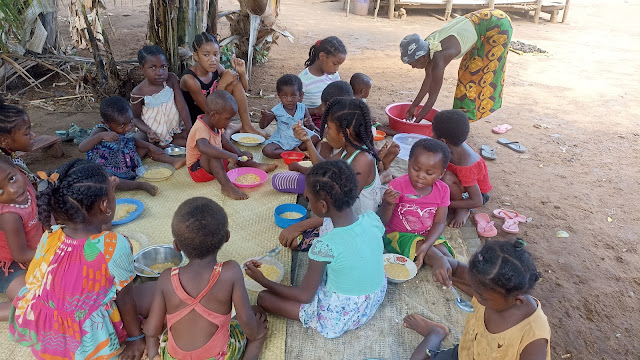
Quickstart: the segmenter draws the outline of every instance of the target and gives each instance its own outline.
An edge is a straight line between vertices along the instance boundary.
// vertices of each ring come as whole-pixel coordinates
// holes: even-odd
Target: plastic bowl
[[[126,198],[116,199],[116,206],[121,205],[128,204],[136,206],[136,210],[132,212],[126,217],[122,219],[112,221],[112,225],[120,225],[125,224],[132,221],[138,217],[142,213],[144,209],[144,204],[140,201],[136,199]]]
[[[411,105],[411,103],[395,103],[386,107],[385,111],[389,120],[389,125],[392,129],[402,133],[412,133],[425,135],[431,137],[432,135],[432,128],[431,123],[423,124],[404,121],[405,114]],[[434,116],[439,112],[437,109],[432,108],[424,119],[430,122],[432,121]],[[416,111],[420,111],[423,106],[419,105]]]
[[[386,133],[380,130],[376,130],[376,134],[374,136],[374,140],[377,141],[382,141],[386,137]]]
[[[148,267],[158,264],[167,263],[173,263],[174,266],[182,266],[187,263],[187,259],[185,255],[176,251],[172,245],[153,245],[155,246],[146,247],[133,256],[134,261]],[[149,274],[134,266],[135,273],[143,280],[141,281],[157,280],[158,276]]]
[[[387,276],[388,282],[393,283],[402,283],[413,278],[417,273],[417,268],[414,262],[404,256],[395,254],[391,254],[387,253],[388,254],[383,254],[383,265],[395,263],[403,265],[407,267],[409,271],[410,276],[406,279],[394,279]]]
[[[242,167],[236,168],[231,170],[227,172],[227,175],[233,184],[238,187],[243,188],[250,188],[258,186],[265,182],[268,178],[268,174],[262,170],[256,168],[248,167]],[[256,183],[252,184],[240,184],[235,182],[235,179],[240,176],[246,174],[253,174],[259,177],[260,180]]]
[[[302,221],[306,219],[307,212],[306,208],[300,205],[296,204],[282,204],[276,207],[274,211],[275,224],[284,229],[294,224]],[[287,212],[293,212],[300,213],[302,217],[295,219],[286,219],[280,216],[282,214]]]
[[[263,264],[267,264],[275,266],[280,272],[280,276],[273,281],[277,283],[283,280],[284,274],[284,268],[282,264],[275,259],[270,257],[267,257],[260,260],[259,262]],[[252,279],[245,275],[244,279],[246,288],[253,291],[258,292],[266,289]],[[259,257],[255,257],[246,260],[241,263],[244,264],[249,261]]]
[[[408,160],[411,148],[412,148],[413,144],[419,140],[427,137],[426,135],[416,134],[412,134],[400,133],[393,136],[393,141],[397,143],[400,147],[400,152],[397,157],[405,160]]]
[[[266,139],[260,135],[248,133],[236,133],[231,136],[233,140],[244,146],[249,146],[247,147],[256,146],[262,144]],[[252,142],[250,143],[241,141],[241,139],[247,137],[249,137],[254,139],[258,141],[259,142]]]
[[[286,151],[281,153],[281,156],[286,164],[288,165],[292,163],[293,162],[298,162],[302,160],[304,158],[305,154],[301,152],[295,151]]]
[[[156,182],[167,180],[175,171],[175,167],[171,165],[162,163],[156,163],[149,166],[142,166],[137,169],[137,175],[141,177],[141,179],[145,181]],[[150,176],[154,173],[151,171],[156,169],[165,169],[169,170],[168,175],[164,176]]]

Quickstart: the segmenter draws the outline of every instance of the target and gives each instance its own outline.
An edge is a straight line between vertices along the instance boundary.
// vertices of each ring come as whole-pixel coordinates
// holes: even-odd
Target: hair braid
[[[212,42],[219,46],[219,44],[217,38],[211,34],[206,32],[201,32],[203,33],[196,34],[192,43],[192,51],[197,52],[203,45],[207,43]]]
[[[139,65],[144,66],[146,59],[150,56],[156,56],[160,55],[166,58],[166,55],[163,49],[159,46],[154,44],[155,45],[147,45],[140,49],[137,54],[138,60]]]
[[[55,171],[60,175],[56,184],[51,184],[44,190],[39,193],[38,201],[39,215],[40,220],[47,229],[51,229],[51,215],[60,223],[80,223],[89,221],[89,214],[100,201],[108,196],[108,176],[102,167],[90,161],[77,159],[65,164]]]
[[[304,64],[306,68],[314,64],[317,59],[320,53],[324,53],[330,56],[335,56],[339,54],[347,54],[346,48],[344,44],[338,37],[334,36],[330,36],[318,42],[310,47],[308,60],[307,58]]]
[[[4,103],[4,98],[0,97],[0,134],[5,134],[10,135],[16,127],[20,122],[20,120],[25,119],[27,115],[26,111],[20,107]]]
[[[306,184],[307,188],[315,197],[329,202],[337,211],[341,211],[353,206],[359,195],[358,188],[358,184],[356,174],[349,164],[342,160],[330,160],[314,165],[306,177]]]

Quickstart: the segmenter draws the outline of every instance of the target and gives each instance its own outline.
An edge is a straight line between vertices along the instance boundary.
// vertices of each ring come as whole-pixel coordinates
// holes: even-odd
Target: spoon
[[[264,255],[258,258],[254,259],[251,260],[260,262],[259,261],[267,257],[274,257],[278,255],[281,252],[282,248],[281,246],[274,248],[267,252],[266,255]],[[243,269],[246,269],[246,266],[243,265]]]
[[[455,303],[460,309],[468,313],[473,313],[475,310],[470,302],[460,297],[458,293],[452,285],[450,288],[454,293],[456,297]]]
[[[281,252],[282,248],[280,245],[279,247],[277,247],[268,251],[266,255],[263,255],[263,256],[253,260],[258,261],[259,261],[267,257],[274,257],[278,255]]]
[[[147,272],[151,273],[156,276],[157,276],[161,275],[157,272],[137,262],[134,262],[134,266],[138,267],[138,268],[142,269]]]

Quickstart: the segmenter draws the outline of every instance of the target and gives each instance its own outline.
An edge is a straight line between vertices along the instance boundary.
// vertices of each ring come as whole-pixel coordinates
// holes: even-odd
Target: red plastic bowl
[[[293,151],[286,151],[281,153],[281,156],[286,164],[288,165],[292,163],[293,162],[298,162],[302,160],[304,158],[305,154],[301,152]]]
[[[386,107],[385,111],[389,119],[389,126],[394,130],[404,133],[412,133],[425,135],[431,137],[432,135],[432,128],[431,124],[422,124],[404,121],[405,114],[411,105],[411,103],[398,103],[392,104]],[[425,119],[431,122],[434,116],[438,113],[437,109],[432,108],[430,112],[426,115]],[[419,105],[416,111],[420,111],[423,106]]]

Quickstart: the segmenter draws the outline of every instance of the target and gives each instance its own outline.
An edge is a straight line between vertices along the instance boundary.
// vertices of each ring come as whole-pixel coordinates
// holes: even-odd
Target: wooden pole
[[[374,12],[374,19],[378,18],[377,17],[378,12],[380,4],[380,0],[377,0],[376,3],[376,4]]]
[[[393,19],[394,18],[395,4],[394,0],[387,0],[389,1],[389,5],[388,10],[389,19]]]
[[[489,0],[488,3],[488,8],[493,9],[495,6],[495,0]]]
[[[543,0],[537,0],[536,8],[534,16],[534,23],[537,24],[538,24],[541,11],[542,1]]]
[[[453,4],[453,0],[447,0],[445,12],[444,18],[447,22],[450,18],[452,11]]]
[[[562,23],[565,23],[568,17],[569,11],[570,0],[566,0],[565,5],[563,12]]]

